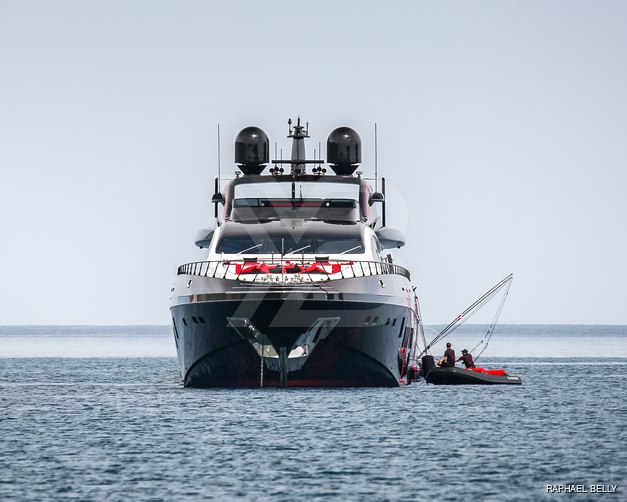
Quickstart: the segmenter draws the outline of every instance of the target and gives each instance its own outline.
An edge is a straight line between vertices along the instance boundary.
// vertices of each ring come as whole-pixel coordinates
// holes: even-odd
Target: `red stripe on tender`
[[[474,367],[476,368],[470,368],[474,371],[485,374],[501,376],[506,374],[506,371],[503,369],[494,369],[492,370],[479,367]]]

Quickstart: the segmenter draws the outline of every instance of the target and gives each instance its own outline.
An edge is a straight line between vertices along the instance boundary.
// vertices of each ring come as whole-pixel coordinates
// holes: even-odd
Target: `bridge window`
[[[216,252],[228,254],[288,254],[292,253],[297,254],[357,254],[364,253],[364,246],[360,236],[317,236],[311,237],[303,236],[298,239],[288,236],[281,237],[269,236],[224,236],[217,245]]]

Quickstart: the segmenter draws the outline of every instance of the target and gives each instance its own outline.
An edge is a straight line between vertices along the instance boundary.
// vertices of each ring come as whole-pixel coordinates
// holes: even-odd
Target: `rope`
[[[512,281],[510,280],[507,285],[507,287],[497,310],[494,318],[486,334],[477,346],[483,343],[484,338],[486,340],[485,344],[483,348],[475,358],[474,356],[474,361],[477,361],[481,355],[487,348],[493,334],[497,321],[502,309],[509,292],[511,285]]]
[[[422,322],[422,318],[418,298],[414,292],[415,313],[415,317],[416,317],[420,333],[424,346],[428,345],[427,344],[425,336],[424,327]],[[416,339],[416,349],[418,346],[416,337]]]
[[[513,279],[513,274],[509,274],[506,278],[502,280],[489,290],[445,327],[429,344],[426,344],[425,349],[419,354],[418,359],[430,349],[433,345],[441,340],[467,321],[496,295],[504,286],[508,285],[507,289],[499,307],[496,315],[488,331],[484,337],[492,331],[502,308],[510,286]],[[482,340],[477,346],[484,342]],[[482,351],[479,355],[485,350],[485,346]]]
[[[400,373],[401,378],[405,372],[406,379],[406,383],[409,383],[409,370],[413,355],[416,353],[419,346],[418,339],[418,331],[424,343],[426,346],[426,342],[418,298],[413,288],[414,308],[411,308],[411,300],[408,295],[408,307],[416,324],[416,329],[410,327],[409,335],[403,341],[401,349],[405,349],[405,352]],[[411,347],[409,347],[411,338]],[[417,361],[417,358],[413,360]]]
[[[414,329],[412,325],[413,324],[409,318],[407,325],[404,325],[404,330],[401,348],[403,352],[403,358],[399,375],[401,383],[404,373],[406,378],[406,383],[410,382],[409,381],[408,373],[410,353],[411,349],[409,346],[411,341],[413,344],[414,334]],[[409,291],[407,291],[407,308],[411,311],[413,319],[417,319],[417,314],[411,307],[411,299],[409,295]]]

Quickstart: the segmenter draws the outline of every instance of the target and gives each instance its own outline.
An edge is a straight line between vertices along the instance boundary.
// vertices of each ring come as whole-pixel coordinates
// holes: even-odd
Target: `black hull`
[[[411,323],[412,313],[407,307],[382,303],[329,300],[266,300],[262,302],[242,300],[201,302],[176,305],[171,308],[182,380],[186,387],[394,387],[399,385],[401,369],[399,350]]]
[[[426,382],[436,385],[467,385],[471,384],[478,385],[519,385],[523,383],[519,377],[510,375],[492,375],[478,372],[466,369],[451,367],[446,368],[435,368],[428,372],[425,378]]]

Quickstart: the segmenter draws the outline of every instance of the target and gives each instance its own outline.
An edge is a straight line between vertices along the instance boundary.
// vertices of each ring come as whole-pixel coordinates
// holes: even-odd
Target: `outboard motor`
[[[250,126],[241,130],[237,136],[235,142],[235,162],[239,167],[244,175],[258,175],[262,172],[269,160],[269,141],[265,132],[258,127]]]
[[[434,358],[432,355],[426,355],[422,357],[422,367],[423,375],[426,379],[427,376],[436,366]]]
[[[359,134],[351,128],[347,127],[339,127],[332,131],[327,140],[327,160],[336,175],[347,176],[351,176],[355,171],[361,161],[361,140]]]

